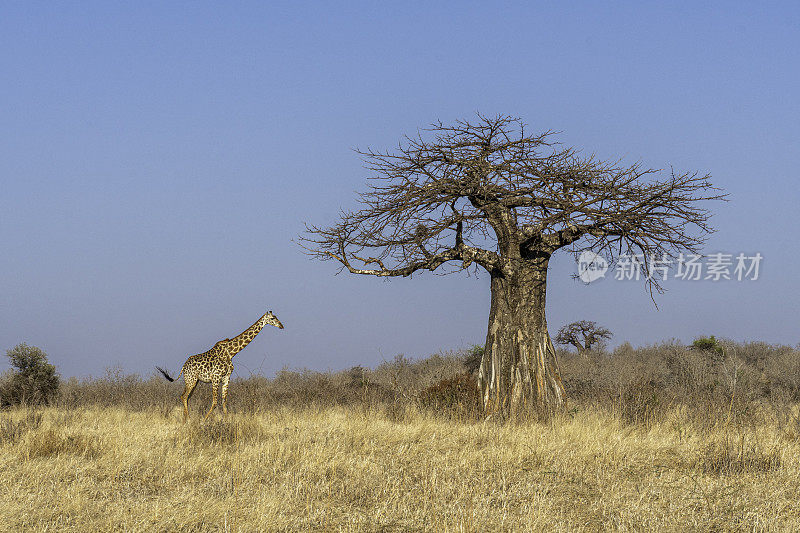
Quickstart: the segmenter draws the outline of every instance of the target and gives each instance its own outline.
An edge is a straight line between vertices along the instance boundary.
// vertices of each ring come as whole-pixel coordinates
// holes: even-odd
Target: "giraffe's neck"
[[[231,358],[234,356],[250,343],[258,334],[266,324],[266,315],[264,315],[255,323],[239,335],[225,343],[228,353]]]

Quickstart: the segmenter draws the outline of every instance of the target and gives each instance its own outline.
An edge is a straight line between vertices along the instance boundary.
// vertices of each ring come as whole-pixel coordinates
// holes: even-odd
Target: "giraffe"
[[[251,342],[267,324],[283,329],[284,327],[272,311],[268,311],[250,327],[235,338],[218,341],[211,349],[201,354],[193,355],[186,360],[178,377],[183,374],[185,387],[181,397],[184,410],[183,423],[188,420],[188,399],[199,380],[212,383],[212,404],[203,421],[210,416],[217,404],[218,392],[221,386],[222,407],[223,411],[227,415],[227,408],[226,404],[229,381],[233,369],[232,358]],[[163,368],[155,367],[170,382],[176,381]]]

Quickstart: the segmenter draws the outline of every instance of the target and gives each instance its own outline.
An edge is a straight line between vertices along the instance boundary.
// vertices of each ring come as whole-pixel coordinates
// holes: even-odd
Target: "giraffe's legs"
[[[197,383],[197,378],[192,379],[192,378],[185,377],[185,386],[184,391],[181,397],[184,409],[184,417],[183,422],[186,423],[188,416],[188,399],[191,394]]]
[[[223,413],[227,415],[227,408],[226,404],[227,400],[227,395],[230,376],[229,375],[224,377],[222,383],[221,394]]]
[[[212,403],[210,408],[207,414],[205,415],[204,420],[206,420],[212,413],[217,404],[218,395],[218,391],[220,383],[219,381],[214,381],[212,384]]]

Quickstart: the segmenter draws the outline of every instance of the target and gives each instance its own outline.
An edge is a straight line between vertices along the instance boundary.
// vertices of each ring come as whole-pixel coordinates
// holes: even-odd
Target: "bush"
[[[462,373],[451,378],[443,380],[423,390],[419,396],[419,402],[422,407],[448,417],[464,419],[476,418],[480,410],[480,395],[477,381],[470,373]]]
[[[485,349],[485,346],[474,345],[467,353],[464,357],[464,366],[469,374],[473,375],[477,375],[481,364]]]
[[[660,387],[652,380],[630,383],[620,391],[617,399],[619,403],[619,412],[624,421],[629,424],[650,427],[664,416],[667,407],[659,395]]]
[[[39,348],[22,343],[7,351],[6,355],[10,360],[10,365],[16,369],[0,388],[0,405],[5,406],[22,404],[31,405],[51,403],[58,394],[60,382],[55,367],[48,362],[46,353]]]
[[[723,355],[723,348],[715,338],[712,334],[711,336],[706,338],[704,337],[697,339],[693,342],[693,347],[699,350],[712,353],[721,356]]]

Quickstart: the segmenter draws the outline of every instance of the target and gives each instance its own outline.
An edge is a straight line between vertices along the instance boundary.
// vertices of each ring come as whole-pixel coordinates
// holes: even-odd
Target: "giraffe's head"
[[[267,324],[274,326],[280,329],[284,329],[284,326],[272,312],[273,311],[268,311],[268,313],[264,316]]]

